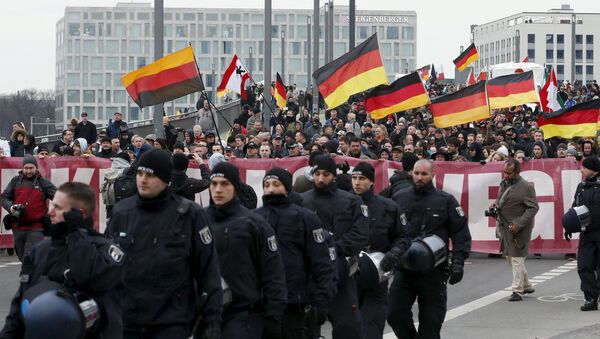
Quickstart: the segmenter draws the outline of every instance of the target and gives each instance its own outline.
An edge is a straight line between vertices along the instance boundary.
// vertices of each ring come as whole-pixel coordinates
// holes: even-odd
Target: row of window
[[[590,34],[585,35],[585,42],[587,46],[593,45],[594,41],[594,35]],[[565,34],[556,34],[556,44],[565,44]],[[546,34],[545,37],[546,44],[554,44],[554,34]],[[536,40],[535,34],[527,34],[527,40],[528,44],[535,44]],[[583,44],[584,39],[584,35],[580,34],[576,34],[575,39],[575,44]]]
[[[594,50],[585,50],[585,62],[593,62],[594,56]],[[579,62],[583,62],[584,58],[583,57],[584,54],[582,50],[576,48],[575,53],[575,60]],[[565,56],[565,52],[564,49],[556,49],[556,60],[564,60]],[[546,49],[546,59],[551,61],[554,60],[555,53],[553,49]],[[530,59],[536,57],[536,51],[533,47],[527,50],[527,55]]]

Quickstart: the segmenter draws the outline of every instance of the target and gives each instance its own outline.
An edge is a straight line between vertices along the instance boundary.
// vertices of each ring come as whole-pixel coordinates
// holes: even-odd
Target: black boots
[[[584,305],[580,307],[581,311],[593,311],[598,310],[598,299],[596,298],[593,298],[589,299],[585,299]]]

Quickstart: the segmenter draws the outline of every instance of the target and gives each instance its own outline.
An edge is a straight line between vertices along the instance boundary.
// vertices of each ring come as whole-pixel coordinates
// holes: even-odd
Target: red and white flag
[[[233,59],[231,63],[225,72],[222,81],[217,90],[218,96],[221,97],[228,91],[232,91],[241,95],[243,99],[246,99],[245,82],[250,76],[249,72],[247,70],[237,55],[234,55]]]
[[[555,73],[553,68],[551,68],[550,74],[544,86],[540,89],[539,95],[543,112],[553,112],[561,109],[562,108],[559,102],[558,97],[558,85]]]
[[[481,71],[478,76],[477,79],[477,81],[487,80],[488,78],[488,72],[484,71]]]
[[[529,60],[528,56],[525,56],[522,61],[522,63],[528,63],[529,61]]]
[[[440,63],[439,68],[436,68],[437,72],[437,79],[438,81],[443,80],[445,80],[444,70],[443,69],[443,65],[441,64]]]
[[[469,75],[467,79],[467,86],[468,86],[472,85],[476,83],[476,80],[474,76],[473,70],[471,68]]]

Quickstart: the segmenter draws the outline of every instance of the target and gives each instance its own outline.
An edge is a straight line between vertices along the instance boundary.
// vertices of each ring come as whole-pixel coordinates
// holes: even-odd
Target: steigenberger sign
[[[378,16],[374,15],[356,15],[356,23],[409,23],[410,17],[408,16],[396,16],[382,15]],[[349,16],[346,16],[346,22],[349,22]]]

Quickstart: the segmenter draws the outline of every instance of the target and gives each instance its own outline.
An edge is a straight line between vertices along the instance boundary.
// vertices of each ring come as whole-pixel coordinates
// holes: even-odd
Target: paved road
[[[442,338],[476,338],[503,339],[507,338],[524,339],[577,339],[598,338],[600,334],[600,312],[580,312],[579,307],[582,303],[582,295],[579,289],[579,281],[576,270],[576,263],[565,261],[561,255],[548,255],[541,258],[529,257],[526,263],[530,278],[536,285],[534,294],[526,296],[522,302],[512,303],[506,301],[510,293],[511,271],[505,259],[488,258],[484,255],[474,254],[466,264],[464,281],[455,286],[450,286],[448,290],[448,311],[442,331]],[[11,299],[17,287],[19,268],[16,257],[7,257],[4,252],[0,257],[0,316],[2,324],[9,309]],[[396,338],[387,326],[384,339]],[[326,326],[323,330],[325,336],[330,339],[330,327]],[[413,311],[416,323],[418,311],[416,305]]]

